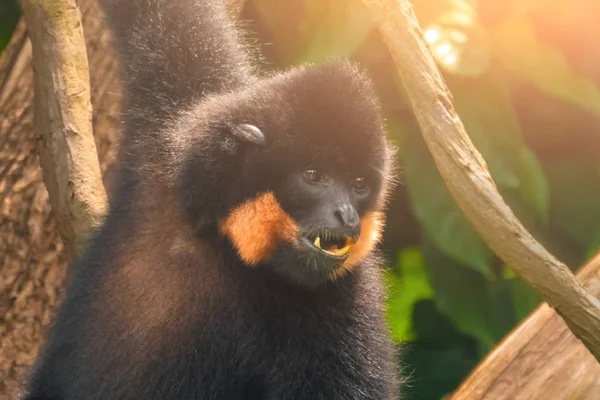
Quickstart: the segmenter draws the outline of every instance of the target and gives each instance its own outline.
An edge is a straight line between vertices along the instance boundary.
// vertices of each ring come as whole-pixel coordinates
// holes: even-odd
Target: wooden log
[[[505,338],[474,370],[448,400],[551,400],[600,400],[600,364],[581,342],[573,335],[561,317],[547,304],[543,304]],[[600,253],[579,270],[577,278],[594,296],[600,296]]]
[[[15,399],[18,388],[36,355],[61,294],[67,266],[63,253],[63,248],[52,213],[37,156],[35,135],[33,129],[33,80],[31,50],[24,22],[21,21],[10,43],[0,58],[0,399]],[[112,51],[109,33],[105,26],[103,16],[95,0],[80,0],[79,4],[82,14],[90,67],[92,100],[94,107],[93,123],[96,143],[105,183],[109,183],[111,175],[109,169],[115,158],[119,136],[118,112],[119,100],[119,87],[116,81],[117,73],[116,59]]]

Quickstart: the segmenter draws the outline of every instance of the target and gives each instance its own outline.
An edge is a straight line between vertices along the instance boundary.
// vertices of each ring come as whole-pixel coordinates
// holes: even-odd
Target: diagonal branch
[[[22,0],[21,2],[31,41],[35,76],[34,127],[37,137],[37,146],[45,184],[68,258],[72,258],[81,251],[92,231],[101,221],[107,207],[107,199],[102,180],[92,129],[92,116],[88,64],[80,13],[75,0]]]
[[[489,247],[519,275],[538,291],[547,303],[556,309],[576,336],[581,340],[595,357],[600,361],[600,301],[588,292],[576,279],[567,267],[560,262],[532,237],[515,216],[497,190],[483,158],[474,147],[453,107],[449,91],[427,46],[409,0],[364,0],[378,24],[392,55],[427,145],[444,180],[458,205]]]

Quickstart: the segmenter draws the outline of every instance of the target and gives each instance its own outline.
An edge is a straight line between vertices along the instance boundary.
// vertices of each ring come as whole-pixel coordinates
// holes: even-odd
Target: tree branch
[[[554,257],[534,239],[518,220],[498,192],[483,158],[473,145],[453,107],[449,91],[427,46],[409,0],[364,0],[378,24],[381,32],[391,52],[426,143],[444,180],[456,202],[474,227],[493,251],[513,268],[515,272],[537,290],[547,303],[556,309],[576,336],[581,340],[595,357],[600,361],[600,301],[588,292],[576,279],[567,267]]]
[[[107,209],[107,199],[102,180],[92,129],[92,116],[88,64],[80,13],[75,0],[21,0],[22,6],[32,44],[35,92],[34,103],[34,127],[37,138],[37,146],[45,183],[67,256],[71,260],[84,247],[93,229],[99,224]]]

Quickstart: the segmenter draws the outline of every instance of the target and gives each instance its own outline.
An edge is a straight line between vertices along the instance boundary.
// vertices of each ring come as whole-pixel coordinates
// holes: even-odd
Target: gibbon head
[[[220,138],[209,152],[203,144],[205,166],[207,158],[221,182],[205,183],[204,192],[213,191],[211,199],[218,199],[219,207],[210,211],[219,233],[227,237],[241,259],[249,266],[271,269],[282,276],[303,285],[314,286],[340,276],[355,266],[371,253],[379,240],[383,226],[383,208],[391,186],[393,151],[386,139],[377,100],[370,83],[357,68],[346,62],[333,62],[324,65],[298,68],[255,83],[241,92],[229,95],[203,107],[208,116],[204,122],[213,136]],[[187,168],[191,180],[199,168],[209,169],[192,163]],[[205,220],[210,217],[196,201],[197,214]],[[186,195],[192,203],[202,197],[187,190]],[[186,179],[187,187],[202,185]]]

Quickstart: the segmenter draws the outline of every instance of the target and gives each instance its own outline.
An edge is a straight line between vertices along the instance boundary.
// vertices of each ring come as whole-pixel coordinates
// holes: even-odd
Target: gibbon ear
[[[265,137],[261,130],[257,127],[253,125],[247,124],[242,124],[233,128],[232,132],[234,136],[242,140],[256,144],[261,145],[261,146],[265,144]]]

